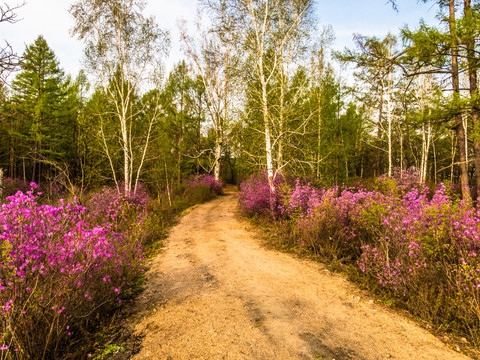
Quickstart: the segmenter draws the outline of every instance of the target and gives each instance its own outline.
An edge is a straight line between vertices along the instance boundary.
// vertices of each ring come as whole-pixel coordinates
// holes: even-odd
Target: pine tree
[[[12,100],[12,107],[16,114],[18,123],[11,128],[16,130],[10,135],[19,138],[19,145],[14,156],[17,160],[21,157],[28,159],[31,180],[40,182],[50,171],[49,166],[42,170],[42,160],[50,159],[55,155],[61,157],[65,151],[61,129],[65,129],[65,123],[61,119],[62,108],[65,92],[63,88],[64,80],[64,75],[55,56],[54,52],[50,49],[44,37],[40,35],[25,51],[21,63],[21,71],[12,83],[13,93]]]

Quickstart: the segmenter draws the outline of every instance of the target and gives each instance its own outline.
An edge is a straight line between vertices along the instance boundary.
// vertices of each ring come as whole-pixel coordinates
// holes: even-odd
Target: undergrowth
[[[337,187],[322,189],[300,181],[277,181],[275,196],[271,196],[265,173],[256,174],[241,184],[240,207],[246,215],[252,216],[268,230],[268,236],[277,247],[327,262],[331,267],[347,273],[351,279],[378,295],[382,301],[408,310],[411,314],[426,321],[439,331],[446,331],[466,339],[478,350],[480,339],[480,211],[466,207],[455,195],[449,186],[441,184],[431,191],[426,185],[419,182],[415,171],[397,172],[394,177],[381,177],[370,183],[370,189],[363,186]]]
[[[169,194],[163,194],[156,200],[151,200],[147,192],[141,188],[134,194],[107,188],[91,195],[84,208],[75,200],[69,204],[60,199],[57,205],[46,205],[38,201],[41,193],[33,182],[28,191],[19,191],[8,197],[0,208],[0,359],[78,359],[93,358],[102,359],[126,350],[123,341],[128,335],[121,322],[125,319],[125,303],[131,302],[142,290],[145,271],[148,267],[148,259],[161,249],[161,241],[175,222],[177,215],[192,205],[206,201],[219,193],[221,186],[206,175],[199,180],[188,182]]]

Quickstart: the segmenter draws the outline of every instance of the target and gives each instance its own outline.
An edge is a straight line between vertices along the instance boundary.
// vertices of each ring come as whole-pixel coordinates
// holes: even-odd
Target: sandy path
[[[440,359],[451,360],[468,358],[446,347],[432,335],[409,320],[369,300],[341,275],[331,273],[320,264],[263,248],[248,227],[236,214],[237,195],[231,193],[197,208],[183,218],[167,238],[165,251],[156,258],[147,276],[147,288],[137,301],[135,331],[144,335],[141,351],[132,359],[331,359]]]

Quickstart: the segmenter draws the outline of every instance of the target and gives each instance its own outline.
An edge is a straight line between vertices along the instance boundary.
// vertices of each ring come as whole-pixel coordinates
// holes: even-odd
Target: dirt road
[[[295,258],[289,255],[264,248],[246,223],[237,217],[237,194],[230,193],[197,208],[182,218],[167,240],[165,251],[155,259],[147,275],[147,286],[136,305],[136,332],[144,335],[141,351],[132,359],[180,359],[336,359],[424,359],[459,360],[467,357],[447,348],[432,335],[405,318],[368,299],[342,276],[330,272],[320,264]]]

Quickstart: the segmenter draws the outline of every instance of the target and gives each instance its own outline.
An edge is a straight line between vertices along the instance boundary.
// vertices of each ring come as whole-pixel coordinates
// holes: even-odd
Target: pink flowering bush
[[[72,339],[81,339],[88,328],[94,321],[94,315],[119,303],[123,288],[137,275],[143,260],[141,245],[114,231],[114,227],[91,223],[85,208],[75,203],[66,204],[62,200],[58,206],[39,205],[31,190],[26,193],[19,192],[9,198],[0,208],[0,359],[57,358],[64,353]]]
[[[391,177],[389,177],[385,174],[376,178],[376,186],[378,190],[385,194],[392,195],[396,195],[408,193],[410,190],[415,189],[421,190],[425,188],[425,184],[420,182],[420,173],[416,170],[412,168],[403,171],[399,168],[394,168],[393,173]]]
[[[101,191],[93,194],[87,202],[86,206],[88,210],[89,214],[93,221],[103,226],[115,231],[124,233],[135,236],[139,234],[148,216],[148,212],[149,196],[145,189],[140,185],[135,193],[125,193],[123,186],[120,186],[120,191],[115,188],[104,187]]]
[[[318,206],[322,197],[322,191],[308,184],[302,185],[299,179],[296,179],[292,188],[285,184],[279,188],[279,192],[280,200],[278,204],[279,213],[283,216],[293,219],[297,219],[302,218]]]
[[[3,197],[5,198],[13,195],[18,192],[16,191],[21,191],[25,193],[31,189],[29,182],[26,181],[22,179],[7,177],[3,179]],[[33,190],[38,190],[38,187]]]
[[[224,185],[221,181],[217,181],[214,177],[208,174],[202,174],[193,177],[185,181],[189,189],[194,189],[199,186],[204,186],[208,187],[211,192],[216,195],[219,195]]]
[[[274,185],[277,190],[276,192],[272,194],[270,188],[266,171],[262,171],[252,175],[240,185],[240,207],[242,211],[250,215],[259,214],[265,215],[267,214],[276,218],[287,210],[280,204],[282,193],[283,193],[282,189],[285,183],[283,176],[278,173],[274,181]]]
[[[276,227],[281,229],[279,235],[284,245],[305,250],[327,259],[334,260],[356,269],[356,276],[372,288],[396,299],[413,312],[436,323],[469,336],[474,343],[480,344],[480,209],[470,209],[461,202],[452,200],[450,189],[440,183],[432,193],[424,184],[419,184],[417,173],[410,171],[403,174],[397,172],[393,178],[383,177],[377,180],[379,185],[376,189],[370,191],[360,188],[348,188],[316,189],[309,184],[303,184],[298,180],[291,186],[286,185],[275,195],[280,197],[279,210],[282,216]],[[265,212],[268,206],[266,191],[258,190],[266,186],[261,174],[241,187],[240,208],[248,214]]]

